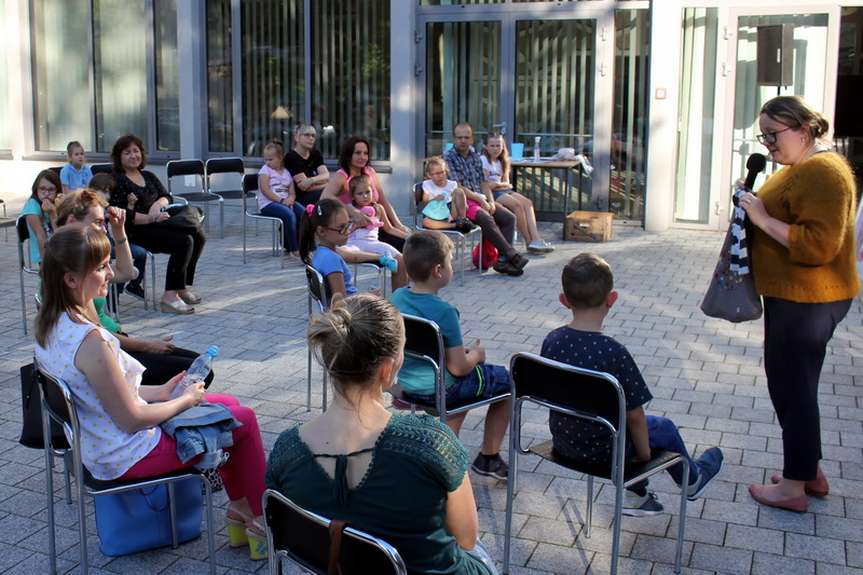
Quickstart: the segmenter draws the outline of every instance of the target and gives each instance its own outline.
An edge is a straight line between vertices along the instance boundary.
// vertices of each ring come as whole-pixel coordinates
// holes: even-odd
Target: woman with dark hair
[[[818,385],[827,345],[860,288],[855,259],[854,221],[856,192],[854,176],[845,159],[821,142],[830,128],[827,120],[797,96],[781,96],[768,101],[761,109],[759,142],[766,147],[774,161],[784,166],[761,187],[757,196],[747,192],[739,200],[755,228],[751,243],[752,265],[757,290],[764,298],[764,364],[769,394],[782,430],[784,464],[782,473],[772,476],[770,485],[750,485],[750,495],[761,504],[801,512],[808,510],[808,495],[827,496],[830,487],[819,465],[822,455],[818,398]]]
[[[116,187],[111,194],[110,204],[127,210],[126,224],[129,240],[151,252],[170,254],[166,272],[165,291],[160,304],[161,311],[166,313],[187,314],[194,312],[194,304],[200,303],[201,298],[191,290],[197,263],[207,239],[199,228],[168,227],[159,224],[170,217],[165,210],[172,200],[155,173],[143,169],[146,165],[146,154],[141,140],[132,134],[119,137],[111,151]]]
[[[62,196],[62,185],[57,173],[51,170],[43,170],[36,176],[31,189],[31,195],[22,208],[20,215],[25,217],[29,234],[29,259],[31,267],[40,264],[44,250],[44,246],[50,233],[55,228],[56,206]]]
[[[346,140],[341,149],[339,157],[339,164],[340,168],[330,179],[322,194],[322,198],[338,199],[347,206],[351,219],[357,227],[365,227],[371,223],[371,219],[353,206],[348,184],[351,178],[360,175],[366,175],[372,183],[372,202],[381,204],[389,220],[394,227],[409,233],[410,229],[403,225],[392,206],[387,199],[377,173],[369,164],[370,160],[369,154],[370,146],[368,140],[357,136],[352,136]],[[402,252],[405,239],[379,230],[379,239]]]

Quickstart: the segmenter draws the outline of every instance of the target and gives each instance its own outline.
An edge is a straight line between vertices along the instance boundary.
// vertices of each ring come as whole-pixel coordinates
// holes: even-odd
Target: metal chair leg
[[[507,485],[507,493],[505,517],[504,549],[503,568],[503,574],[508,575],[511,552],[511,539],[513,503],[515,490],[516,477],[518,465],[517,461],[518,455],[518,429],[517,425],[518,413],[516,409],[516,402],[513,402],[513,408],[514,412],[511,418],[514,421],[510,428],[509,449],[510,475]]]
[[[28,334],[27,326],[26,307],[23,272],[21,271],[19,266],[20,295],[21,300],[22,323],[25,336]]]
[[[615,502],[613,522],[612,528],[613,532],[612,548],[610,562],[610,575],[617,575],[618,559],[620,543],[623,495],[623,474],[622,470],[618,470],[615,474]]]
[[[206,477],[202,475],[200,480],[204,483],[206,513],[209,565],[209,571],[210,575],[216,575],[215,540],[215,530],[213,516],[212,492],[210,484]]]
[[[150,261],[151,267],[151,275],[152,285],[151,289],[152,307],[155,312],[157,308],[156,301],[156,293],[157,289],[156,284],[156,269],[155,271],[156,264],[155,255],[151,255]]]
[[[312,386],[311,382],[312,372],[312,353],[311,348],[307,346],[307,411],[311,411],[311,398]]]
[[[588,476],[587,481],[587,496],[586,515],[585,534],[586,538],[590,538],[591,534],[591,530],[593,509],[593,500],[594,476]]]
[[[689,482],[690,468],[688,460],[683,461],[684,468],[681,485],[680,507],[678,533],[676,547],[674,573],[679,574],[681,570],[682,550],[683,540],[685,529],[686,516],[687,494]]]
[[[63,453],[63,457],[65,482],[65,496],[67,505],[72,505],[71,480],[71,475],[70,471],[72,464],[72,457],[70,451],[68,450]]]
[[[224,215],[224,200],[220,198],[219,202],[220,214],[220,237],[223,238],[225,237],[224,226],[225,228]]]
[[[53,497],[53,452],[49,445],[45,445],[44,451],[46,479],[48,534],[49,571],[50,575],[57,575],[55,532],[54,500]],[[48,420],[47,410],[42,399],[42,418],[43,438],[50,438],[50,424]]]
[[[175,492],[174,482],[169,482],[167,485],[169,510],[169,514],[171,527],[172,544],[172,548],[175,549],[178,547],[178,537],[176,525],[176,515]]]

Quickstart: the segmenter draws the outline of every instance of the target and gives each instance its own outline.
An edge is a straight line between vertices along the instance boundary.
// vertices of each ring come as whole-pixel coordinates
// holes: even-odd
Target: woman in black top
[[[191,291],[197,262],[203,249],[206,239],[202,230],[167,226],[160,223],[169,218],[168,213],[162,210],[171,203],[171,197],[155,174],[143,169],[146,164],[146,156],[142,141],[134,135],[124,135],[116,141],[111,152],[116,186],[110,197],[110,203],[127,211],[126,223],[129,240],[151,252],[170,254],[166,272],[165,291],[160,304],[161,312],[187,314],[195,312],[193,306],[202,299]]]

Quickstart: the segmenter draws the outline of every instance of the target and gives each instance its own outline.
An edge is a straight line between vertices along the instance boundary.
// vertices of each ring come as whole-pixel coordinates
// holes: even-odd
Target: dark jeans
[[[772,297],[764,297],[764,362],[769,394],[782,430],[784,466],[783,477],[793,480],[806,481],[816,479],[818,462],[822,457],[820,430],[820,415],[818,403],[818,385],[827,345],[835,330],[850,308],[851,300],[826,303],[799,303]]]
[[[320,200],[323,190],[323,188],[313,191],[302,191],[297,188],[296,192],[297,194],[297,200],[301,202],[305,206],[312,204],[317,204]]]
[[[135,281],[129,283],[140,283],[144,278],[146,272],[147,256],[147,250],[140,246],[130,242],[129,246],[131,253],[134,267],[139,270],[139,274]]]
[[[206,237],[200,229],[183,229],[154,224],[148,225],[133,225],[130,229],[130,241],[151,252],[169,254],[168,266],[166,271],[165,290],[177,291],[182,290],[194,283],[194,276],[197,263],[206,241]]]
[[[493,216],[484,210],[477,210],[474,216],[473,220],[482,230],[483,239],[488,241],[494,245],[500,255],[506,258],[511,257],[518,252],[513,248],[512,243],[514,236],[516,221],[514,214],[499,204],[495,204],[495,212]]]
[[[200,355],[196,352],[176,347],[173,352],[165,354],[146,352],[131,352],[130,355],[143,364],[146,369],[142,376],[142,385],[162,385],[181,372],[188,369],[191,363]],[[215,374],[211,371],[204,381],[205,387],[209,387]]]
[[[395,236],[383,231],[381,228],[378,232],[380,242],[381,241],[388,244],[396,249],[400,252],[403,252],[404,250],[405,239]]]
[[[684,442],[675,423],[666,417],[647,415],[646,420],[648,431],[649,446],[652,451],[667,451],[680,454],[689,462],[689,485],[693,484],[698,479],[700,471],[697,463],[689,455]],[[683,465],[679,464],[666,469],[677,485],[681,484],[683,477]],[[645,480],[629,487],[630,491],[643,492],[649,482]],[[631,442],[627,441],[628,452],[632,447]]]
[[[278,218],[283,222],[284,248],[290,252],[296,252],[299,250],[298,239],[298,224],[305,210],[303,205],[295,201],[291,207],[277,203],[271,203],[260,210],[261,215]]]

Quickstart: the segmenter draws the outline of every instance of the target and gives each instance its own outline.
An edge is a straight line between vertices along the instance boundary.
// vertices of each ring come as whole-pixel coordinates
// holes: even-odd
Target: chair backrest
[[[51,166],[53,167],[49,167],[49,170],[53,172],[59,176],[62,170],[62,166]]]
[[[204,162],[199,159],[182,159],[169,161],[166,165],[167,176],[168,180],[174,177],[180,176],[193,175],[203,178],[205,173],[205,169]]]
[[[306,569],[321,575],[327,575],[330,553],[330,520],[300,507],[278,492],[268,489],[263,495],[263,508],[271,557],[285,556]],[[397,550],[383,540],[349,526],[342,532],[339,559],[342,575],[356,575],[370,573],[378,575],[407,575],[407,569]]]
[[[95,175],[101,173],[112,174],[113,170],[113,164],[109,163],[97,163],[90,166],[92,174]]]
[[[26,219],[26,215],[19,215],[16,219],[16,232],[18,241],[17,245],[19,264],[19,269],[29,273],[37,273],[37,271],[31,268],[32,264],[30,260],[30,254],[29,249],[24,250],[24,243],[30,241],[36,241],[36,239],[30,239],[29,228]]]
[[[229,158],[211,158],[206,161],[206,172],[208,176],[214,174],[233,173],[244,174],[245,168],[242,158],[236,157]]]
[[[71,440],[69,444],[76,453],[80,446],[78,441],[80,430],[76,409],[69,389],[65,382],[48,374],[40,367],[38,362],[34,360],[36,371],[36,376],[41,395],[44,400],[48,417],[62,427],[67,438]],[[50,432],[46,441],[46,448],[51,441]]]
[[[244,174],[242,183],[242,187],[243,191],[247,194],[254,194],[259,188],[259,175],[256,173],[249,174]]]
[[[530,353],[517,353],[511,358],[510,369],[516,401],[523,398],[546,406],[558,411],[571,412],[579,417],[599,423],[608,422],[616,431],[625,419],[625,400],[622,388],[616,379],[610,374],[577,367],[552,360]]]
[[[317,303],[321,314],[328,306],[329,298],[327,292],[326,284],[324,279],[318,271],[310,265],[306,265],[305,268],[309,293],[313,301]]]
[[[29,240],[29,229],[27,224],[25,215],[19,215],[16,219],[16,230],[19,244],[23,244],[24,242]]]
[[[413,358],[427,361],[434,364],[435,369],[439,372],[445,365],[445,349],[439,326],[433,321],[408,314],[402,314],[405,328],[405,353]]]

